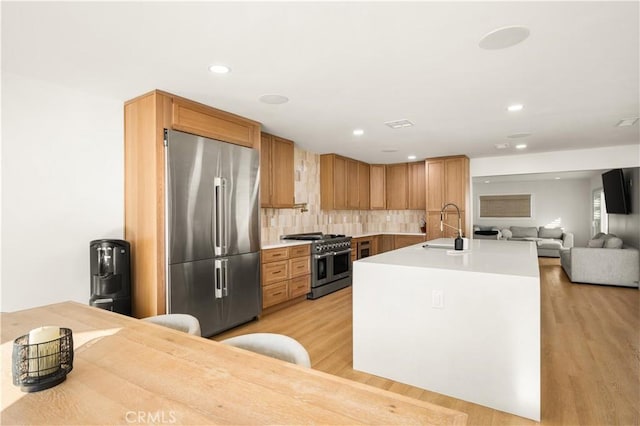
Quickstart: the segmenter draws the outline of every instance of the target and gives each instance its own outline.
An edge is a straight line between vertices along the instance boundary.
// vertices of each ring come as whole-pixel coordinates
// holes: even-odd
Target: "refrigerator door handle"
[[[215,299],[221,299],[223,296],[223,275],[222,260],[216,259],[214,262],[214,287],[215,285],[214,291]]]
[[[221,260],[222,280],[222,297],[227,297],[228,295],[228,259],[223,259],[225,260]]]
[[[224,196],[223,191],[223,179],[219,177],[214,177],[214,231],[215,235],[214,242],[214,253],[217,257],[223,254],[223,214],[223,201]]]

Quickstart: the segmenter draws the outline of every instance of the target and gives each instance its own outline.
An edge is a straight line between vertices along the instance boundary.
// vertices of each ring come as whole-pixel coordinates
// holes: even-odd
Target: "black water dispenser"
[[[91,288],[90,305],[131,316],[131,291],[130,268],[130,244],[123,240],[102,239],[91,241],[90,246],[90,284]]]

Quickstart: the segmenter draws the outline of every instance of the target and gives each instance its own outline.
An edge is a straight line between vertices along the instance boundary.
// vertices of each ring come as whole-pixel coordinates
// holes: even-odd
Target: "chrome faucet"
[[[446,203],[442,208],[440,212],[440,229],[442,233],[444,230],[444,226],[446,226],[457,230],[459,238],[460,237],[462,237],[461,220],[461,216],[460,211],[458,206],[453,203]],[[456,209],[458,217],[458,227],[457,229],[454,227],[444,222],[444,213],[449,206],[453,206]]]

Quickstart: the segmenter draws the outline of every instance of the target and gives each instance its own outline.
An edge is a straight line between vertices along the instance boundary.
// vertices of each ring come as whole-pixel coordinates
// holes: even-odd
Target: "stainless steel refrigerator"
[[[167,313],[188,313],[199,319],[203,336],[210,336],[253,319],[261,313],[259,213],[259,153],[252,149],[172,130],[165,130],[167,191],[166,205],[167,277]]]

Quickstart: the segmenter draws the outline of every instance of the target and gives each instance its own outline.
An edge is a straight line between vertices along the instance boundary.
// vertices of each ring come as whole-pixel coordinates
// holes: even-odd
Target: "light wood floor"
[[[570,283],[561,268],[557,259],[540,258],[541,293],[542,425],[640,425],[640,292],[636,289]],[[461,411],[469,414],[468,425],[518,425],[537,424],[530,420],[411,386],[352,370],[352,326],[351,287],[313,301],[309,300],[263,317],[259,320],[214,337],[219,340],[236,335],[255,332],[269,332],[286,334],[300,341],[307,349],[315,369]]]

